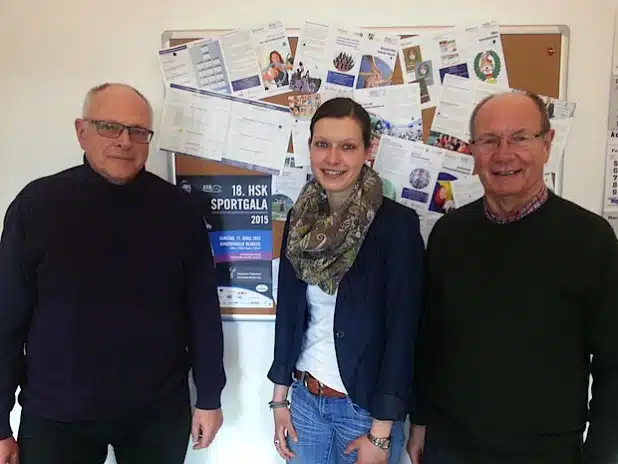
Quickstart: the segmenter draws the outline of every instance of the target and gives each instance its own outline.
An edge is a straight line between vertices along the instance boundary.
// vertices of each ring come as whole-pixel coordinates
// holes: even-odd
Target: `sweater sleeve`
[[[389,272],[386,285],[386,329],[385,346],[375,395],[371,407],[372,416],[379,420],[405,420],[407,399],[413,386],[413,378],[414,348],[422,302],[422,286],[424,258],[424,245],[420,230],[418,216],[411,210],[406,210],[406,213],[395,226],[402,231],[400,240],[393,240],[388,255],[388,266]]]
[[[216,277],[213,257],[207,230],[202,216],[198,213],[194,215],[188,260],[185,270],[185,285],[190,327],[190,340],[189,351],[192,363],[194,380],[197,391],[197,397],[196,408],[208,410],[221,408],[221,393],[226,383],[226,376],[223,363],[223,335],[220,308],[218,299]]]
[[[26,239],[25,232],[20,219],[20,202],[18,197],[9,207],[5,216],[3,232],[0,241],[0,439],[9,438],[12,434],[10,423],[10,414],[15,402],[15,393],[24,374],[25,364],[24,348],[36,290],[34,272],[28,264],[26,249]]]
[[[598,243],[604,264],[599,270],[599,281],[595,294],[591,297],[592,304],[587,310],[586,339],[589,353],[592,357],[592,395],[590,403],[590,421],[584,450],[585,450],[585,464],[609,464],[618,459],[618,244],[613,230],[607,224]]]

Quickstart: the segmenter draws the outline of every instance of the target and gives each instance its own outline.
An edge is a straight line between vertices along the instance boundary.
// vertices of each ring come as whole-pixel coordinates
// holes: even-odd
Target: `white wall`
[[[106,81],[122,81],[135,85],[151,98],[155,109],[160,109],[163,92],[156,55],[161,33],[164,29],[210,29],[242,26],[248,20],[263,21],[278,18],[289,27],[300,27],[303,18],[296,15],[303,9],[295,2],[262,3],[249,0],[219,3],[202,0],[143,0],[95,2],[63,0],[32,0],[26,1],[0,0],[0,192],[0,211],[2,215],[15,194],[29,180],[81,162],[81,154],[73,133],[73,120],[79,113],[83,94],[91,86]],[[618,6],[617,0],[520,0],[516,1],[476,0],[435,0],[431,1],[393,0],[389,10],[370,0],[355,0],[353,11],[340,8],[331,0],[314,0],[305,6],[316,14],[314,18],[339,19],[365,26],[449,25],[461,20],[492,19],[507,25],[568,24],[572,32],[569,64],[568,98],[579,103],[564,168],[563,196],[599,213],[602,199],[605,142],[614,9]],[[189,453],[187,463],[279,463],[272,446],[272,422],[266,403],[270,398],[271,386],[266,377],[272,353],[273,324],[269,322],[225,323],[226,363],[229,380],[223,399],[225,425],[210,450]],[[148,168],[167,178],[167,165],[164,155],[152,152]],[[17,427],[17,408],[12,416]]]

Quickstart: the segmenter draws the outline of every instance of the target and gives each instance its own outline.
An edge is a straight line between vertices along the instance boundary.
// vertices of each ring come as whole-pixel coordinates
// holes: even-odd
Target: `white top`
[[[296,365],[297,370],[308,371],[314,377],[328,387],[343,393],[347,393],[342,381],[337,360],[334,341],[334,318],[337,293],[330,295],[321,290],[317,285],[308,285],[306,295],[309,313],[308,327],[304,335],[303,343],[300,356]]]

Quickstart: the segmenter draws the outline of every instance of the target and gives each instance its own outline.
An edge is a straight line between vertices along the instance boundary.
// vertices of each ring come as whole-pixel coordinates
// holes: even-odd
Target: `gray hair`
[[[545,102],[543,100],[539,95],[530,91],[515,90],[493,94],[486,97],[477,104],[470,117],[469,126],[470,139],[473,141],[475,137],[475,120],[481,108],[489,101],[497,97],[505,95],[516,94],[522,95],[527,97],[533,101],[539,112],[540,117],[541,131],[543,133],[548,133],[551,129],[551,125]]]
[[[107,82],[91,88],[86,94],[83,104],[82,109],[82,117],[86,117],[93,99],[97,95],[101,92],[110,87],[123,87],[131,90],[137,94],[146,104],[148,106],[151,122],[153,118],[153,111],[152,106],[149,101],[140,91],[133,87],[127,84],[121,83],[113,83]]]

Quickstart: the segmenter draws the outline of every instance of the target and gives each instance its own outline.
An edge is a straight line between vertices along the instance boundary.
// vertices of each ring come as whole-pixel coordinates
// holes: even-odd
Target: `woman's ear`
[[[371,156],[371,141],[369,147],[365,148],[364,155],[364,161],[366,162],[370,160]]]

